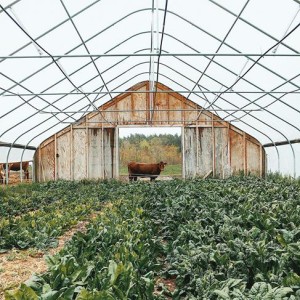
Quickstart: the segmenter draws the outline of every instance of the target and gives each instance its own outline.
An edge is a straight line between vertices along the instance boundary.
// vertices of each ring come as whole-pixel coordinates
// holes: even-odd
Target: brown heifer
[[[4,185],[5,181],[5,174],[3,166],[3,164],[0,164],[0,184],[3,183]]]
[[[167,163],[165,163],[161,161],[162,162],[156,163],[142,163],[132,162],[128,163],[128,167],[129,179],[130,181],[134,180],[135,182],[137,179],[137,177],[150,177],[151,182],[152,181],[156,179],[160,173],[160,172],[164,170],[164,168]]]
[[[29,163],[28,161],[24,161],[23,163],[22,161],[22,166],[20,162],[14,162],[8,163],[8,179],[11,170],[14,171],[19,171],[21,168],[24,172],[25,178],[28,179],[29,179]],[[6,170],[6,163],[3,164],[3,169]]]

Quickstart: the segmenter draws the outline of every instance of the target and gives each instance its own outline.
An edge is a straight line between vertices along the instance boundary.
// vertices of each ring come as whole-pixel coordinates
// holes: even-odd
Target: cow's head
[[[159,164],[158,162],[158,164],[160,171],[163,171],[166,164],[167,166],[167,163],[161,161]]]

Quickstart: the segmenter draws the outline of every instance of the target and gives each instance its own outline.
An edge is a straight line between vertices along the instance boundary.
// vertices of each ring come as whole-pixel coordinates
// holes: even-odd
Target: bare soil
[[[64,246],[67,241],[70,240],[74,233],[78,231],[84,232],[89,221],[82,221],[59,238],[58,243],[59,241],[58,247],[50,249],[44,252],[39,250],[34,249],[22,250],[13,249],[6,253],[0,255],[0,300],[4,300],[4,290],[11,290],[18,287],[20,283],[22,283],[29,279],[34,273],[39,274],[44,272],[48,269],[45,260],[45,255],[53,255],[59,252]]]
[[[32,179],[31,178],[27,179],[22,178],[22,182],[20,176],[20,172],[18,171],[11,171],[10,174],[9,181],[9,185],[16,185],[20,183],[31,183],[32,181]],[[5,187],[5,184],[1,185]]]

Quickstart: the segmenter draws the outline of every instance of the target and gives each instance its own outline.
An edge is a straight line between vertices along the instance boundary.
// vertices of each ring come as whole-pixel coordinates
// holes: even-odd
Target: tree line
[[[129,161],[133,161],[149,163],[153,163],[161,161],[165,161],[170,165],[174,165],[181,164],[181,135],[175,134],[156,134],[152,135],[136,134],[132,134],[126,137],[120,138],[120,158],[121,166],[126,166]]]

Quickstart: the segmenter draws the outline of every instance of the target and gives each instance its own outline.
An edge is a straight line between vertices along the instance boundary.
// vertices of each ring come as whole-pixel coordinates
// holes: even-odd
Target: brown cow
[[[132,162],[128,163],[128,167],[129,179],[130,181],[134,180],[135,182],[137,179],[137,177],[150,177],[151,182],[152,181],[156,179],[160,173],[160,172],[164,170],[164,168],[167,163],[165,163],[161,161],[162,162],[156,163],[142,163]]]
[[[3,164],[0,164],[0,184],[3,183],[4,185],[5,181],[5,174],[3,166]]]
[[[19,162],[10,162],[12,163],[8,163],[8,179],[11,170],[14,171],[19,171],[20,169],[21,163]],[[21,169],[24,171],[24,175],[26,179],[29,179],[29,163],[28,161],[24,161],[23,160]],[[6,163],[3,164],[3,169],[6,170]]]

